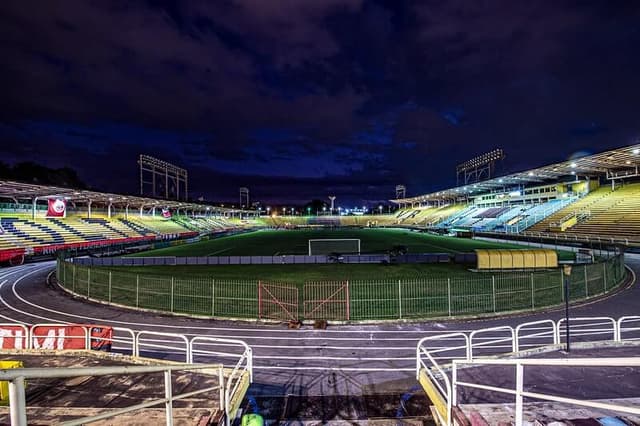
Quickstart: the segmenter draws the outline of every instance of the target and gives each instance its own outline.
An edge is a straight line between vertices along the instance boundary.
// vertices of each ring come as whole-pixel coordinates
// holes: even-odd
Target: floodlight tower
[[[404,185],[396,185],[396,189],[395,187],[396,193],[396,199],[402,199],[406,197],[406,186]]]
[[[249,204],[250,200],[249,195],[249,189],[246,187],[241,187],[239,188],[240,196],[240,205],[241,209],[248,208],[249,208]]]
[[[333,214],[334,208],[334,204],[336,197],[337,196],[332,195],[327,197],[331,200],[330,209],[331,214]]]

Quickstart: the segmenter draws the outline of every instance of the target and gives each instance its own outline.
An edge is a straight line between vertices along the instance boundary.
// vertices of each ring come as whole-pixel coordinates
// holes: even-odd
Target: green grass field
[[[133,254],[132,257],[170,256],[218,256],[308,254],[308,240],[327,238],[357,238],[361,240],[361,253],[385,253],[394,246],[405,245],[410,253],[463,253],[484,248],[506,248],[523,249],[522,245],[497,243],[414,232],[403,229],[324,229],[320,230],[263,230],[209,240],[191,244],[164,248]],[[399,279],[454,277],[469,278],[479,275],[468,270],[472,265],[446,264],[401,264],[393,265],[371,264],[327,264],[323,265],[206,265],[172,266],[120,267],[117,270],[160,276],[174,275],[184,277],[192,276],[196,277],[207,276],[223,279],[254,279],[302,284],[311,281],[336,280]],[[559,251],[559,259],[573,259],[573,253]]]
[[[509,248],[522,249],[522,245],[495,243],[469,239],[444,236],[439,236],[402,229],[327,229],[323,230],[263,230],[242,234],[229,236],[191,244],[165,248],[138,253],[130,256],[146,257],[151,256],[220,256],[308,254],[308,239],[341,239],[353,238],[361,240],[361,253],[385,253],[394,246],[403,245],[407,247],[409,253],[454,253],[471,252],[475,249],[490,248]],[[560,253],[559,255],[574,256],[570,253]]]

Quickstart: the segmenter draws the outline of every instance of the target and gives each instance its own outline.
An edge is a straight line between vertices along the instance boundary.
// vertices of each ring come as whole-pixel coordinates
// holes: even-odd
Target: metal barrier
[[[4,370],[0,371],[0,380],[9,381],[10,419],[13,426],[27,426],[25,387],[25,380],[34,379],[59,378],[65,378],[83,376],[96,376],[164,373],[164,388],[165,394],[164,398],[156,399],[94,416],[90,416],[63,423],[65,425],[80,425],[105,419],[146,408],[165,404],[166,425],[173,426],[173,402],[184,398],[224,389],[224,367],[219,364],[201,364],[199,365],[162,366],[128,366],[106,367],[72,368],[21,368]],[[172,388],[171,373],[175,371],[188,370],[202,370],[205,369],[216,369],[218,373],[218,385],[178,395],[173,395]],[[225,406],[225,394],[220,391],[219,402],[221,408]],[[227,425],[231,424],[228,417]]]
[[[425,342],[440,339],[463,338],[465,343],[462,347],[447,348],[446,350],[457,350],[461,348],[465,348],[465,359],[470,359],[470,343],[467,334],[461,332],[457,332],[434,336],[425,337],[418,342],[416,352],[416,380],[421,381],[420,373],[424,370],[431,382],[444,398],[446,406],[444,413],[442,408],[434,410],[439,419],[440,423],[449,425],[451,421],[452,397],[452,389],[451,382],[448,376],[436,361],[432,354],[423,347]],[[430,366],[424,362],[421,355],[426,356]],[[434,395],[428,395],[432,401],[439,399]]]
[[[582,336],[588,333],[587,335],[600,334],[611,334],[611,340],[616,341],[618,334],[617,327],[617,323],[615,319],[610,317],[571,317],[569,321],[571,323],[577,322],[578,325],[573,324],[569,326],[570,331],[573,331],[571,335],[577,337]],[[557,343],[562,343],[563,331],[566,331],[566,326],[564,326],[566,319],[561,317],[556,324]],[[591,328],[604,325],[604,328]]]
[[[624,332],[640,332],[640,316],[625,316],[618,319],[617,324],[617,336],[616,341],[622,341],[624,338],[622,334]],[[626,324],[632,322],[638,325],[635,327],[625,327]],[[640,333],[638,333],[638,336],[633,339],[635,340],[640,339]]]
[[[239,405],[238,392],[242,386],[248,386],[253,380],[253,357],[252,350],[243,340],[195,336],[190,339],[183,334],[147,331],[137,331],[122,327],[112,327],[115,334],[110,338],[91,336],[90,329],[96,325],[47,323],[35,324],[29,327],[21,324],[4,323],[0,325],[0,347],[11,346],[16,349],[74,349],[91,350],[91,340],[101,341],[107,340],[111,343],[124,343],[126,347],[112,347],[119,352],[129,352],[132,356],[139,357],[143,348],[151,348],[150,353],[143,353],[147,357],[163,359],[177,355],[181,361],[190,365],[194,363],[194,355],[209,358],[238,358],[230,367],[224,369],[229,372],[225,384],[221,388],[221,405],[228,420],[234,417]],[[230,346],[242,348],[240,353],[224,352],[209,349],[197,348],[197,345],[216,346]],[[51,371],[47,373],[39,372],[37,376],[22,375],[23,379],[39,377],[73,377],[61,375],[54,376],[56,369],[31,369],[28,371],[43,370]],[[82,419],[68,424],[80,424],[84,422],[99,420],[128,412],[123,409],[114,414]],[[66,339],[81,340],[81,344],[71,348],[61,344]],[[81,330],[81,335],[68,335],[63,331],[70,328]],[[178,367],[170,367],[175,370],[185,369],[208,368],[198,364],[188,368]],[[37,334],[38,328],[48,328],[47,334]],[[160,404],[163,400],[155,404],[134,407],[134,410]],[[13,345],[4,345],[4,339],[12,339]],[[108,367],[99,367],[86,370],[99,371]],[[210,365],[225,367],[225,362]],[[20,392],[18,388],[14,397],[20,398]],[[196,393],[189,393],[182,397],[196,395]],[[132,372],[131,367],[126,367],[128,372]],[[46,339],[41,343],[37,339]],[[64,370],[81,370],[72,368]]]
[[[237,362],[233,367],[228,377],[226,385],[224,389],[225,395],[224,399],[225,403],[225,412],[228,418],[234,418],[240,402],[240,400],[234,401],[233,397],[243,384],[243,371],[247,371],[249,375],[249,383],[253,382],[253,366],[252,349],[244,342],[240,340],[208,337],[204,336],[196,336],[191,339],[189,343],[189,349],[190,363],[193,363],[193,356],[196,352],[201,355],[232,356],[239,356],[236,354],[231,354],[223,352],[202,351],[196,351],[193,345],[205,343],[217,345],[227,345],[240,346],[243,350]]]
[[[515,352],[517,345],[515,335],[515,331],[512,327],[508,326],[498,326],[494,327],[476,330],[470,333],[469,338],[469,351],[468,355],[470,359],[473,359],[474,342],[474,338],[479,335],[483,334],[507,331],[509,332],[509,338],[504,338],[496,340],[488,340],[481,343],[476,343],[475,346],[486,346],[493,345],[496,343],[508,343],[511,348],[511,352]]]
[[[135,335],[135,349],[134,356],[139,357],[141,347],[147,347],[157,349],[162,349],[163,353],[167,354],[167,349],[177,351],[179,355],[183,352],[183,347],[171,346],[167,346],[176,343],[176,340],[184,342],[184,361],[188,363],[191,358],[189,339],[184,335],[174,333],[156,332],[143,330],[138,332]],[[169,338],[173,340],[149,339],[147,341],[140,339],[145,336],[152,336]]]
[[[457,332],[431,336],[421,339],[416,346],[416,377],[419,381],[422,373],[427,375],[445,402],[443,410],[435,410],[442,424],[451,425],[451,407],[457,404],[455,386],[469,384],[457,381],[457,373],[456,364],[495,364],[514,365],[519,368],[528,363],[532,365],[543,365],[556,360],[505,360],[474,357],[474,348],[491,346],[506,347],[515,353],[527,348],[541,347],[545,344],[531,344],[532,340],[550,340],[553,345],[561,344],[566,322],[564,318],[557,321],[543,320],[524,323],[514,327],[504,326],[475,330],[469,333]],[[617,320],[610,317],[584,317],[570,318],[571,335],[582,341],[611,341],[640,340],[640,316],[625,316]],[[481,385],[473,385],[478,388],[530,397],[539,398],[536,394],[524,392],[520,389],[508,390]],[[558,361],[556,365],[580,365],[583,360],[564,359]],[[545,396],[548,401],[573,402],[577,400],[551,396]],[[464,342],[446,346],[431,344],[442,340]],[[582,401],[579,405],[606,408],[596,403]],[[504,332],[508,333],[509,337],[496,338],[495,335]],[[478,336],[490,334],[488,340],[479,341]],[[607,366],[606,359],[596,359],[601,364],[591,364]],[[635,365],[640,366],[640,358],[633,358]],[[437,356],[448,352],[453,353],[448,356]],[[625,411],[640,415],[640,410],[638,411]],[[451,368],[451,379],[446,373]],[[602,339],[603,333],[608,338]],[[500,355],[508,353],[503,351]]]
[[[523,398],[527,397],[542,400],[569,404],[633,414],[640,414],[640,408],[626,405],[583,400],[527,391],[524,390],[524,366],[553,366],[576,367],[584,366],[591,367],[640,367],[640,357],[634,358],[604,358],[548,359],[512,359],[508,360],[496,359],[466,360],[453,360],[452,365],[452,398],[451,405],[457,405],[457,387],[461,386],[515,395],[515,426],[523,425]],[[493,386],[461,381],[457,380],[457,371],[459,367],[466,365],[510,365],[516,367],[516,380],[515,389]]]
[[[518,352],[522,346],[526,346],[521,343],[521,339],[537,339],[544,338],[550,336],[552,339],[552,344],[558,344],[559,342],[558,337],[556,331],[556,325],[553,320],[547,319],[549,320],[543,320],[526,323],[518,325],[515,329],[514,352]],[[540,326],[546,324],[551,324],[551,330],[541,332],[527,335],[521,337],[521,331],[530,328],[528,327],[536,326],[536,330]],[[531,344],[527,346],[538,347],[542,345],[531,345]]]

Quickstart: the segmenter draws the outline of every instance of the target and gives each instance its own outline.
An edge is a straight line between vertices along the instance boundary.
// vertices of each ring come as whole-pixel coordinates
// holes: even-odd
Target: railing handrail
[[[620,317],[617,321],[617,334],[616,341],[622,341],[623,323],[626,321],[640,321],[640,316],[622,316],[624,317]],[[632,327],[627,329],[627,330],[636,331],[640,330],[640,326],[638,327]]]
[[[83,376],[97,376],[164,373],[164,398],[160,398],[92,416],[89,416],[62,423],[66,425],[79,425],[109,418],[119,415],[158,405],[165,404],[166,425],[173,426],[173,401],[223,388],[224,384],[223,364],[186,364],[184,365],[143,366],[118,366],[96,367],[60,368],[20,368],[0,370],[0,379],[9,381],[10,420],[13,426],[27,426],[25,386],[25,379],[58,378],[65,378]],[[171,372],[181,370],[207,370],[217,370],[219,382],[217,386],[213,386],[179,395],[173,395],[172,389]],[[221,409],[225,406],[224,396],[221,392],[219,404]],[[227,426],[230,420],[227,418]]]
[[[627,405],[557,396],[546,393],[529,392],[524,390],[524,366],[533,366],[596,367],[615,367],[640,366],[640,357],[625,357],[621,358],[576,358],[568,359],[564,358],[536,359],[499,359],[453,360],[452,367],[452,392],[454,399],[457,394],[457,387],[461,386],[509,394],[515,396],[515,425],[522,425],[524,408],[523,399],[525,397],[586,407],[603,409],[630,414],[640,414],[640,408]],[[464,365],[514,365],[516,378],[515,390],[511,388],[461,381],[457,380],[457,368]]]
[[[146,365],[140,366],[101,366],[95,367],[33,368],[20,368],[0,369],[0,380],[10,381],[20,377],[27,379],[58,378],[65,378],[81,376],[94,376],[117,375],[149,373],[168,371],[196,370],[224,368],[220,362],[215,364],[193,364],[173,365],[151,366]]]
[[[510,326],[497,326],[488,328],[475,330],[470,333],[469,338],[469,359],[473,359],[473,350],[474,346],[473,341],[474,337],[480,334],[489,332],[502,331],[510,331],[510,339],[506,339],[502,338],[497,340],[492,340],[488,342],[479,343],[478,346],[486,345],[489,343],[497,343],[511,341],[512,351],[514,353],[516,348],[515,337],[515,333],[514,329]]]
[[[530,326],[551,323],[551,336],[553,339],[553,344],[558,344],[559,342],[557,338],[556,326],[556,322],[550,319],[541,320],[525,323],[516,326],[515,331],[515,338],[514,345],[515,349],[514,352],[518,352],[520,347],[520,340],[519,338],[520,334],[520,330]],[[540,337],[550,332],[546,331],[544,332],[538,333],[531,335],[523,336],[528,338],[535,337]]]
[[[244,341],[236,339],[219,338],[204,336],[194,336],[189,343],[189,350],[190,362],[193,362],[193,356],[195,351],[194,346],[195,343],[209,342],[214,343],[226,343],[236,345],[243,347],[243,353],[239,355],[237,354],[227,354],[240,357],[228,376],[226,385],[224,389],[225,411],[228,419],[231,415],[230,410],[231,397],[236,391],[241,384],[242,371],[247,371],[249,374],[249,381],[253,383],[253,360],[252,349]],[[242,369],[243,362],[246,362],[246,368]]]
[[[595,317],[571,317],[569,321],[572,322],[579,322],[586,323],[590,321],[606,321],[611,323],[612,327],[611,329],[598,329],[597,332],[611,332],[613,337],[612,340],[616,341],[618,335],[617,328],[617,323],[615,319],[611,317],[601,316]],[[559,344],[561,341],[561,326],[566,322],[566,318],[560,318],[556,323],[556,328],[557,340]],[[592,325],[601,325],[601,323],[597,324]]]
[[[416,347],[416,378],[419,379],[422,367],[434,381],[436,386],[443,396],[447,404],[447,420],[442,423],[451,424],[451,407],[456,404],[457,394],[455,384],[457,380],[456,365],[469,364],[515,365],[519,369],[526,365],[585,365],[591,362],[596,362],[611,366],[619,365],[626,366],[631,359],[634,364],[640,365],[640,358],[601,358],[562,359],[558,360],[546,359],[533,359],[473,358],[473,337],[485,332],[510,331],[512,342],[512,351],[517,353],[521,347],[523,339],[546,336],[553,338],[553,345],[559,345],[561,341],[560,331],[562,326],[566,321],[564,317],[556,321],[549,319],[536,321],[520,324],[514,328],[510,326],[501,326],[475,330],[469,333],[463,332],[446,333],[438,335],[427,336],[419,340]],[[588,331],[596,334],[611,333],[611,341],[619,342],[624,340],[622,334],[623,326],[626,321],[640,321],[640,316],[623,316],[617,320],[611,317],[600,316],[596,317],[582,317],[570,318],[570,327],[575,327],[579,330],[585,326],[600,327]],[[448,357],[440,357],[450,360],[452,368],[452,381],[432,354],[462,349],[465,351],[466,356]],[[437,347],[430,350],[425,346],[426,342],[451,338],[464,338],[465,345],[445,348]],[[535,327],[533,334],[521,334],[522,330],[544,324],[550,324],[550,330],[539,332],[540,327]],[[509,341],[509,338],[501,338],[478,344],[474,346]],[[445,383],[445,389],[438,383],[431,371],[436,371]],[[628,327],[626,331],[640,331],[640,327]],[[505,393],[517,394],[515,390],[504,390]],[[528,396],[525,391],[520,390],[519,395]],[[493,390],[492,386],[486,386],[481,389]],[[432,365],[427,365],[422,357],[426,358]],[[576,326],[576,321],[585,324]],[[596,324],[587,324],[595,320]]]
[[[524,365],[555,366],[640,366],[640,357],[603,357],[599,358],[516,358],[512,359],[494,358],[479,358],[468,360],[458,359],[452,360],[452,364],[477,365],[515,365],[519,364]]]
[[[181,339],[185,344],[185,362],[189,362],[190,358],[190,348],[189,339],[184,335],[176,333],[158,332],[143,330],[136,332],[135,339],[136,343],[134,356],[139,356],[140,348],[141,345],[140,340],[141,336],[147,335],[161,337],[172,337],[177,339]],[[143,343],[142,346],[146,346],[159,348],[163,348],[163,346],[146,343],[148,344]]]

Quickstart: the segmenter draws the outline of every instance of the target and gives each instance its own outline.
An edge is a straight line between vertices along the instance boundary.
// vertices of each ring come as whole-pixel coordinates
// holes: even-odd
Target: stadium
[[[0,128],[0,425],[378,426],[640,426],[640,30],[640,2],[329,0],[242,0],[52,1],[4,0],[1,7]]]
[[[396,212],[359,215],[266,215],[261,211],[0,180],[0,258],[6,266],[1,272],[3,393],[11,408],[2,415],[13,424],[64,419],[74,424],[119,418],[128,423],[153,418],[187,424],[194,421],[231,424],[247,413],[259,414],[269,423],[295,418],[311,420],[401,418],[417,424],[493,424],[590,418],[629,423],[638,422],[638,327],[635,253],[640,244],[640,185],[637,181],[640,145],[633,145],[413,197],[393,198]],[[87,399],[88,388],[74,388],[72,377],[128,377],[134,374],[144,391],[137,393],[124,388],[114,404]],[[570,385],[586,367],[594,374],[577,392]],[[68,390],[72,396],[48,397],[54,388]],[[145,377],[164,373],[164,385]],[[602,385],[614,374],[617,386]],[[94,390],[107,393],[95,379]],[[127,380],[113,379],[117,389]]]

